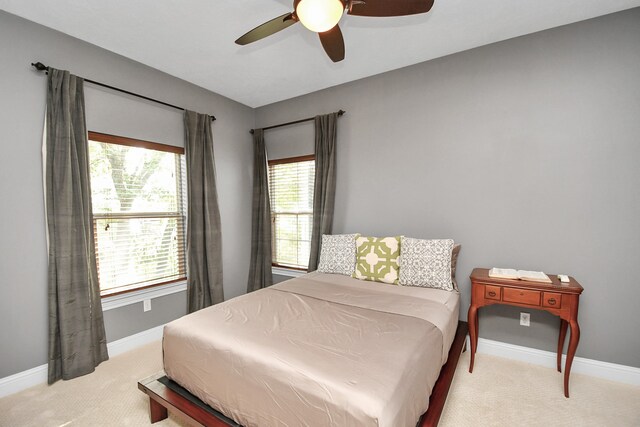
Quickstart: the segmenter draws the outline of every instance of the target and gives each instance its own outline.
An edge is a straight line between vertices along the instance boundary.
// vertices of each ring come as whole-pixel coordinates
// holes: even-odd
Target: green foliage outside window
[[[89,148],[93,213],[100,286],[103,293],[124,290],[179,279],[185,276],[184,249],[184,227],[183,156],[174,153],[95,141],[89,141]]]

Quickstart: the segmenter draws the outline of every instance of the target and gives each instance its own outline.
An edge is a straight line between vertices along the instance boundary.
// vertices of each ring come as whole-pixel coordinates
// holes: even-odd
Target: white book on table
[[[544,272],[536,271],[521,270],[502,268],[492,268],[489,272],[489,277],[496,278],[500,278],[518,280],[541,282],[548,283],[552,283],[552,281]]]

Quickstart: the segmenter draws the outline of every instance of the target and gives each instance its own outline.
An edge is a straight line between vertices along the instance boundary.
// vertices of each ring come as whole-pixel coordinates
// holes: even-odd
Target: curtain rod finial
[[[39,71],[44,71],[48,70],[48,67],[42,63],[41,62],[37,62],[35,63],[31,63],[31,65]]]
[[[341,116],[345,114],[347,112],[343,110],[339,110],[338,113],[339,116]]]
[[[251,129],[250,132],[250,134],[254,134],[255,130],[253,129]]]

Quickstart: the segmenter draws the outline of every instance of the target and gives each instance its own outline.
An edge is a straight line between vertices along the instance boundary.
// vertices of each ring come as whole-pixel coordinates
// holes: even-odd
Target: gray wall
[[[486,46],[259,108],[255,119],[258,127],[343,109],[348,112],[339,121],[338,182],[334,232],[358,232],[374,235],[404,235],[425,238],[454,238],[463,245],[458,266],[462,294],[461,319],[466,319],[470,284],[468,277],[474,266],[503,266],[573,275],[585,288],[580,307],[581,340],[577,354],[588,358],[640,367],[640,322],[636,316],[640,292],[640,190],[640,9],[635,9]],[[518,326],[518,308],[490,307],[481,310],[480,337],[554,351],[557,340],[557,317],[531,309],[531,328]],[[313,124],[308,124],[268,131],[266,136],[270,158],[312,153]]]
[[[186,307],[187,303],[186,292],[181,292],[151,299],[151,311],[145,313],[143,310],[143,302],[140,302],[110,310],[104,312],[105,325],[107,337],[107,341],[111,342],[152,328],[171,321],[186,314]]]
[[[281,275],[273,274],[273,282],[274,284],[278,283],[291,279],[292,277]]]
[[[218,119],[213,126],[223,240],[224,285],[226,298],[243,294],[246,288],[250,235],[251,140],[248,131],[254,124],[254,110],[211,92],[86,43],[0,11],[0,145],[4,154],[0,157],[0,190],[3,206],[0,210],[0,370],[0,378],[46,363],[47,333],[46,277],[47,265],[41,165],[41,141],[46,89],[46,76],[32,70],[29,64],[37,60],[58,68],[68,69],[73,73],[202,112],[216,115]],[[87,85],[86,94],[88,129],[96,131],[122,135],[176,145],[183,145],[182,113],[175,110]],[[152,311],[144,313],[141,303],[104,312],[108,341],[154,327],[184,314],[186,307],[185,292],[152,300]]]

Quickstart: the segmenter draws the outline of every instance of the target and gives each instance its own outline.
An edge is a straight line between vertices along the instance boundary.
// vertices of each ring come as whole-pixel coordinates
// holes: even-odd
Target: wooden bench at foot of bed
[[[191,422],[195,422],[208,427],[240,427],[237,423],[212,408],[191,394],[185,389],[167,378],[164,374],[160,373],[140,381],[137,387],[149,396],[151,424],[167,418],[169,411]],[[429,407],[418,423],[418,427],[436,427],[439,421],[454,375],[458,361],[463,349],[468,330],[467,322],[459,321],[455,337],[449,352],[447,361],[443,367],[433,389],[429,402]]]

